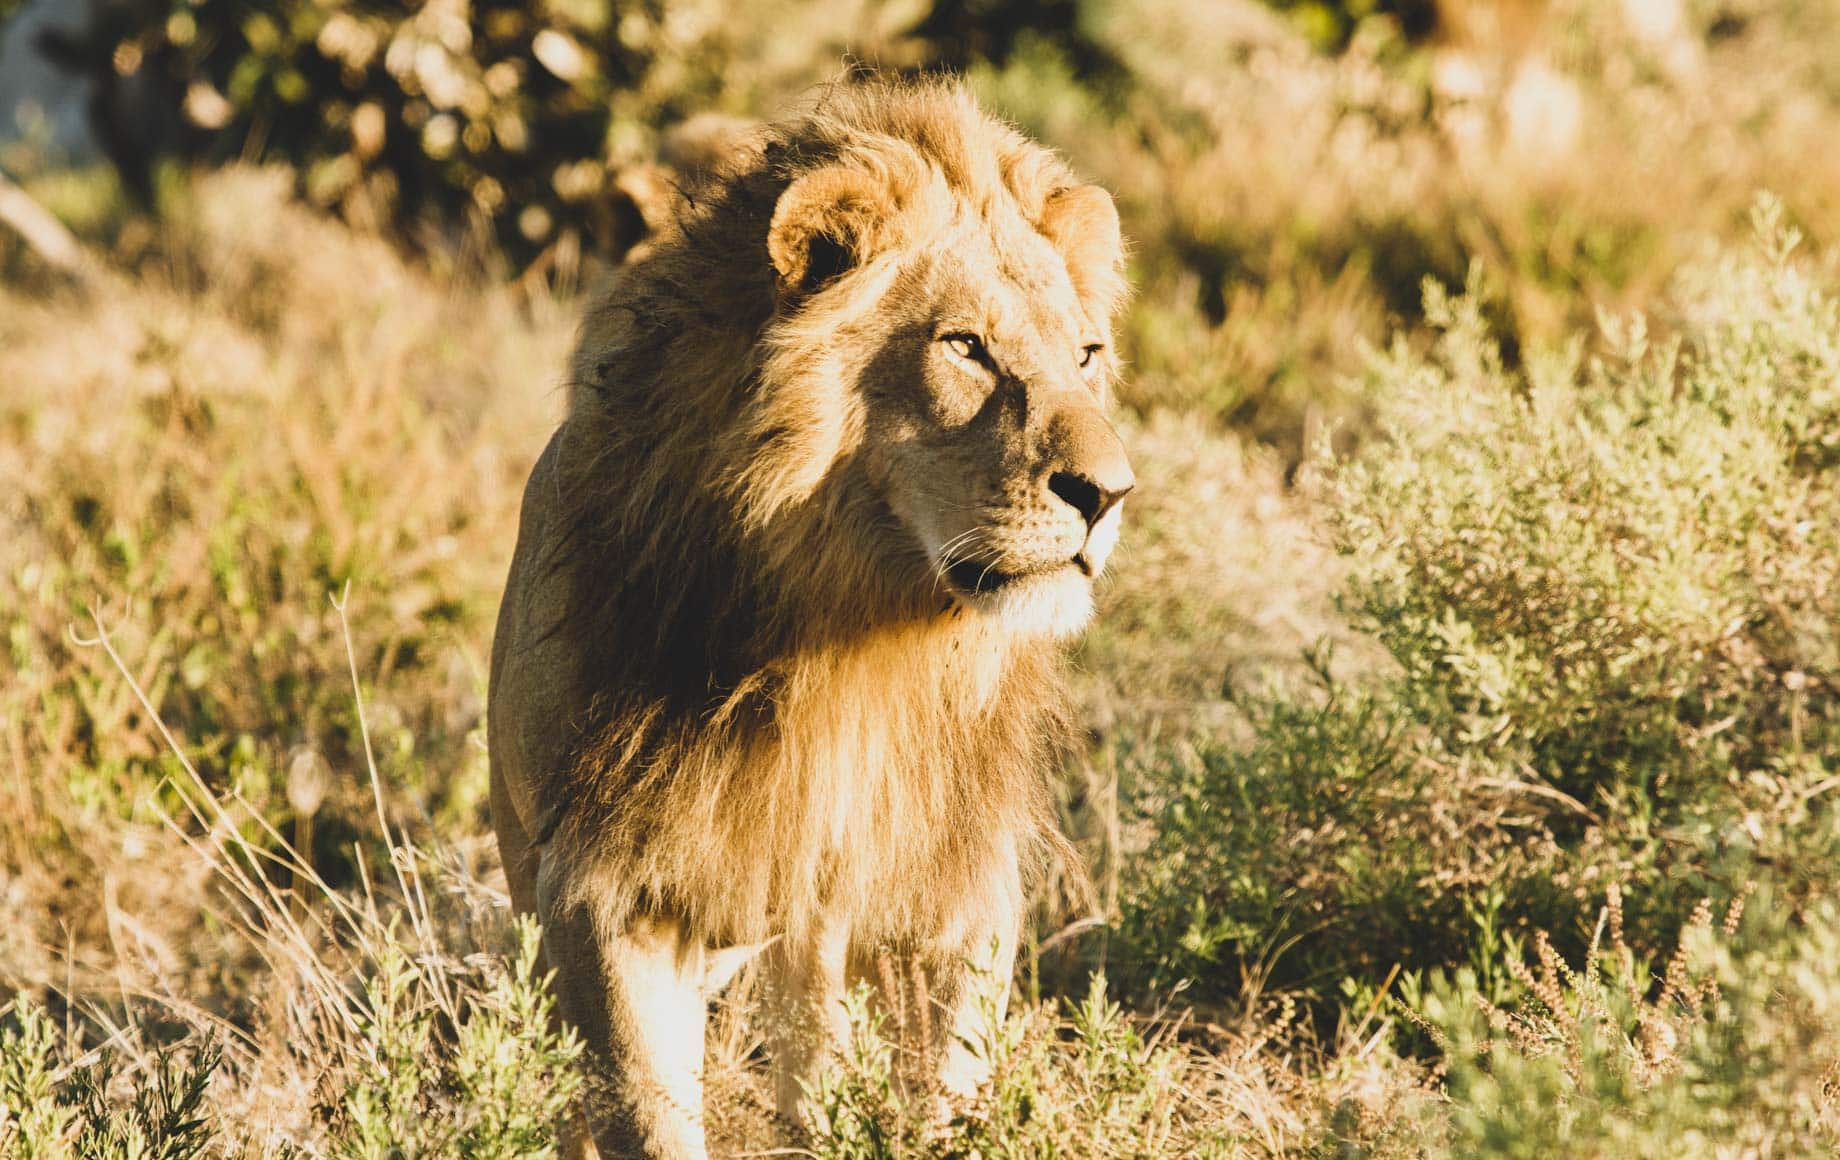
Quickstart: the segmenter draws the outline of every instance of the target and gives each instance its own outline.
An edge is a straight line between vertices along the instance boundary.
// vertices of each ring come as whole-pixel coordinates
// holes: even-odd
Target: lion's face
[[[1103,412],[1114,362],[1103,320],[1093,322],[1081,308],[1062,261],[1045,239],[1027,228],[1002,233],[979,219],[939,237],[893,286],[884,303],[884,318],[894,326],[865,388],[873,474],[890,508],[923,553],[928,571],[925,583],[1017,631],[1065,634],[1082,628],[1092,612],[1092,587],[1118,539],[1124,497],[1135,481],[1123,449]]]
[[[799,391],[800,419],[760,419],[778,440],[798,426],[802,445],[849,453],[862,486],[873,491],[887,515],[872,551],[882,567],[923,601],[949,600],[1016,634],[1064,635],[1081,629],[1093,611],[1092,589],[1118,539],[1123,499],[1135,480],[1123,448],[1105,414],[1117,363],[1110,346],[1109,317],[1121,262],[1116,213],[1108,196],[1092,186],[1059,186],[1026,209],[1024,197],[968,200],[934,174],[838,167],[818,170],[787,189],[776,210],[768,245],[786,293],[785,312],[772,340],[783,381],[822,385],[829,398]]]

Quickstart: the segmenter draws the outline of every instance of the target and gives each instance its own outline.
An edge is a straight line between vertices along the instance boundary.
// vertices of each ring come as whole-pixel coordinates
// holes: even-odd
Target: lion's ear
[[[1127,284],[1124,273],[1124,246],[1118,213],[1110,195],[1097,185],[1085,184],[1058,189],[1045,200],[1037,226],[1063,258],[1076,292],[1087,310],[1097,320],[1108,319],[1125,295]]]
[[[778,198],[768,231],[767,249],[784,293],[801,295],[810,293],[870,258],[881,242],[879,236],[894,210],[888,191],[878,185],[870,175],[840,166],[814,171],[793,182]]]

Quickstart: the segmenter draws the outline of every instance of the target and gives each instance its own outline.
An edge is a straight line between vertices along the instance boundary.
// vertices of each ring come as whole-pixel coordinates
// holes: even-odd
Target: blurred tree
[[[1087,81],[1124,77],[1124,68],[1080,26],[1084,0],[942,0],[897,8],[862,0],[845,20],[824,3],[777,0],[768,12],[713,0],[431,0],[408,4],[378,0],[98,0],[80,31],[41,38],[40,49],[61,65],[92,79],[98,136],[131,193],[150,204],[153,164],[163,154],[210,161],[241,157],[290,164],[309,200],[402,238],[450,235],[455,226],[481,227],[519,265],[548,252],[563,257],[619,238],[626,214],[610,168],[644,158],[662,128],[718,102],[736,59],[758,57],[762,28],[794,38],[774,51],[794,63],[789,80],[794,88],[833,72],[855,28],[878,27],[905,47],[890,59],[919,70],[1004,60],[1024,42],[1050,44]]]
[[[153,164],[156,157],[184,132],[175,103],[167,101],[157,73],[142,68],[145,58],[138,31],[159,6],[146,0],[100,0],[84,6],[89,18],[74,24],[53,23],[42,26],[33,43],[38,52],[58,67],[89,81],[89,118],[98,143],[120,175],[124,189],[139,205],[150,205],[153,197]]]
[[[86,24],[39,37],[39,49],[62,66],[92,79],[95,131],[131,195],[150,206],[155,162],[166,155],[214,162],[239,157],[291,165],[308,200],[401,239],[450,238],[458,229],[487,236],[519,267],[547,254],[568,267],[581,250],[613,247],[630,229],[630,210],[614,185],[614,168],[649,157],[661,129],[733,96],[734,68],[762,56],[761,33],[773,32],[781,83],[793,90],[834,71],[841,52],[870,27],[899,47],[887,59],[915,72],[1005,63],[1019,52],[1047,49],[1085,90],[1103,97],[1129,91],[1132,71],[1090,26],[1105,0],[856,0],[845,7],[811,0],[653,0],[92,0]],[[1412,32],[1428,26],[1433,0],[1275,0],[1333,44],[1367,14],[1391,12]],[[0,0],[1,17],[21,0]]]
[[[113,106],[97,111],[104,144],[131,191],[147,196],[153,157],[163,152],[215,161],[240,156],[291,164],[310,200],[407,237],[423,224],[482,223],[513,256],[523,261],[553,245],[573,246],[608,229],[607,162],[623,110],[615,95],[635,88],[655,60],[648,46],[666,15],[664,0],[547,0],[532,4],[502,0],[433,0],[411,5],[361,0],[112,0],[98,5],[83,32],[49,39],[40,47],[58,63],[97,80],[100,104],[127,77],[144,86],[146,103],[167,114],[171,124],[137,124]],[[688,85],[684,103],[695,106],[696,86]]]
[[[927,12],[911,29],[911,34],[925,44],[932,68],[959,70],[983,61],[1002,66],[1018,49],[1032,44],[1050,44],[1066,62],[1077,79],[1089,83],[1112,83],[1128,77],[1128,69],[1110,48],[1090,33],[1083,18],[1091,0],[934,0]]]
[[[1266,0],[1272,7],[1288,12],[1306,36],[1321,49],[1336,50],[1345,47],[1360,23],[1371,16],[1388,16],[1395,20],[1407,39],[1418,40],[1430,35],[1438,27],[1438,0]]]

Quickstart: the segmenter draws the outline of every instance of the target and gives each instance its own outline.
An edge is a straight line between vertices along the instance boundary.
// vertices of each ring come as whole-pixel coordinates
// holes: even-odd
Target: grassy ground
[[[1102,924],[1044,894],[1010,1018],[987,1029],[996,1078],[943,1129],[930,1126],[870,1015],[823,1095],[830,1129],[800,1145],[819,1155],[1812,1155],[1840,1147],[1840,930],[1831,796],[1840,782],[1840,326],[1829,246],[1839,240],[1840,13],[1821,3],[1688,4],[1674,27],[1637,5],[1562,5],[1508,44],[1478,15],[1436,49],[1411,49],[1370,29],[1328,58],[1260,7],[1135,0],[1086,10],[1130,80],[1092,81],[1039,45],[971,77],[984,96],[1118,191],[1137,245],[1125,428],[1142,480],[1101,620],[1079,653],[1091,748],[1065,780],[1065,820],[1100,884]],[[118,216],[92,181],[50,173],[32,187],[112,260],[113,275],[78,294],[0,238],[0,749],[0,987],[0,1151],[38,1155],[541,1155],[570,1089],[572,1043],[549,1035],[485,822],[484,664],[523,477],[554,420],[576,301],[402,255],[295,202],[286,174],[235,169],[187,183],[156,230]],[[765,1103],[745,981],[720,1009],[708,1064],[712,1132],[733,1153],[785,1145]]]

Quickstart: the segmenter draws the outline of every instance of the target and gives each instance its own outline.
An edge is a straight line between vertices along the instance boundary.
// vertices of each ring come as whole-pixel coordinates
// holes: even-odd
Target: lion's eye
[[[1104,349],[1103,344],[1089,344],[1082,348],[1079,366],[1082,370],[1090,369],[1094,364],[1098,354]]]
[[[941,341],[959,358],[985,365],[989,364],[988,352],[981,338],[971,333],[952,333],[941,337]]]

